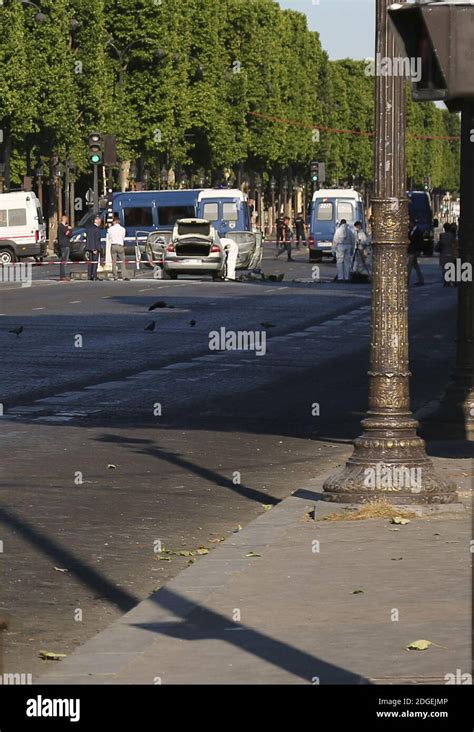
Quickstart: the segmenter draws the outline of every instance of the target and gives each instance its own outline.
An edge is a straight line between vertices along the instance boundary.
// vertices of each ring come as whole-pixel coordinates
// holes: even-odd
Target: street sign
[[[92,188],[89,188],[86,193],[85,196],[86,204],[89,206],[93,205],[94,201],[94,192]]]

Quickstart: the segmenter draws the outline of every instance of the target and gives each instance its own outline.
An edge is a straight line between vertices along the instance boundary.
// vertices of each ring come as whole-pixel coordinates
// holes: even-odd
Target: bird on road
[[[18,336],[23,332],[24,328],[23,326],[19,326],[15,328],[8,331],[10,333],[15,334]]]
[[[195,326],[197,321],[194,319],[192,319],[189,323],[191,327],[194,327]]]
[[[152,304],[148,309],[148,311],[152,311],[159,308],[164,308],[168,307],[168,306],[165,301],[160,300]]]
[[[144,329],[144,331],[146,331],[150,332],[154,331],[156,326],[156,322],[155,321],[151,321]]]
[[[259,324],[264,328],[267,329],[271,328],[276,327],[274,324],[267,322],[263,322]]]

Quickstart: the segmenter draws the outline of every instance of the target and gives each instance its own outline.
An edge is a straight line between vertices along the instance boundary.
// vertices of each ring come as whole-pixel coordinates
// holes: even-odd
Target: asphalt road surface
[[[370,306],[370,285],[333,284],[334,265],[327,262],[314,271],[305,252],[295,252],[295,262],[275,261],[273,245],[267,245],[264,264],[265,273],[286,273],[283,282],[222,283],[196,278],[162,281],[143,269],[129,282],[59,282],[56,264],[34,268],[33,285],[0,284],[1,401],[3,405],[0,522],[1,607],[12,619],[5,637],[5,671],[40,675],[47,663],[38,657],[41,650],[67,654],[186,566],[195,557],[166,555],[156,550],[162,546],[185,552],[204,547],[211,551],[221,539],[334,463],[350,454],[350,440],[360,433],[359,423],[366,409]],[[436,260],[423,260],[427,285],[410,289],[412,392],[414,409],[435,398],[448,378],[453,363],[456,291],[441,286]],[[266,333],[258,355],[255,350],[209,350],[210,332]],[[174,307],[147,312],[149,305],[159,299]],[[151,321],[156,323],[154,332],[143,330]],[[23,326],[20,336],[8,331]]]

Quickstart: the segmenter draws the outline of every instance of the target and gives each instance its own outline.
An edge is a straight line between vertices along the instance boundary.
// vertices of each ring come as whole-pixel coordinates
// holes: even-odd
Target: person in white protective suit
[[[231,238],[221,238],[221,242],[225,252],[226,252],[226,267],[225,280],[235,280],[236,267],[239,250],[237,243]]]
[[[345,219],[342,219],[334,234],[332,250],[336,257],[337,271],[337,275],[334,281],[350,281],[350,272],[352,255],[355,242],[355,238],[354,233],[348,225]]]
[[[356,221],[354,227],[355,249],[357,250],[354,254],[354,260],[352,266],[352,272],[356,272],[360,274],[365,274],[370,275],[372,266],[372,252],[371,241],[362,228],[362,221]]]

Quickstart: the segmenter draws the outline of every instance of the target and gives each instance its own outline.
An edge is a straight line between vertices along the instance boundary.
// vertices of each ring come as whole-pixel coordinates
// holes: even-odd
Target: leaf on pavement
[[[69,570],[65,568],[60,568],[55,566],[54,569],[55,571],[62,572],[68,572]]]
[[[394,524],[404,525],[410,523],[410,519],[404,518],[400,516],[396,516],[391,518],[391,523]]]
[[[210,543],[219,543],[225,541],[225,537],[221,536],[223,537],[218,537],[210,539],[209,540]]]
[[[272,504],[262,504],[262,508],[266,511],[270,510],[272,508]]]
[[[196,554],[201,555],[205,555],[209,553],[209,549],[208,549],[205,547],[200,547],[196,550]]]
[[[61,659],[66,657],[66,654],[52,652],[46,651],[41,650],[40,652],[39,650],[39,657],[43,659],[44,660],[61,660]]]
[[[188,550],[182,550],[175,552],[176,555],[185,557],[189,557],[193,556],[194,553]]]
[[[108,464],[107,467],[107,469],[115,469],[118,467],[114,464]]]
[[[352,591],[352,594],[359,594],[364,593],[364,590],[360,589],[359,589]]]
[[[251,551],[244,556],[249,557],[261,557],[261,555],[255,552]]]
[[[172,559],[172,557],[170,556],[158,556],[154,558],[158,560],[159,561],[171,561]]]
[[[239,524],[234,530],[233,528],[233,533],[237,533],[241,531],[242,530],[242,526]]]
[[[406,647],[406,650],[415,650],[422,651],[428,649],[432,644],[432,642],[427,640],[419,640],[413,642]]]

